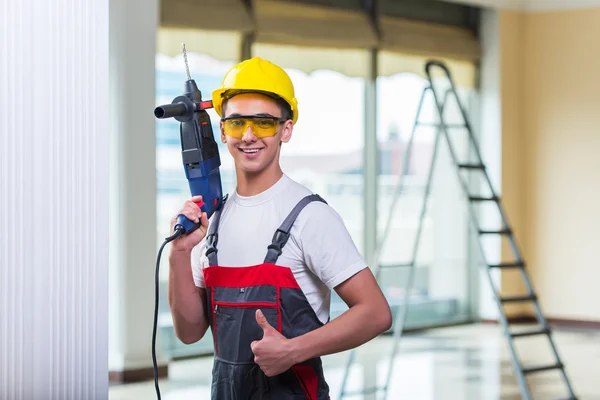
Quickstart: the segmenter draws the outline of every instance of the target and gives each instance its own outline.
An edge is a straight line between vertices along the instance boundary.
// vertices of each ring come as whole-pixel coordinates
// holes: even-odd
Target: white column
[[[7,0],[0,7],[0,321],[0,398],[15,400],[59,399],[64,400],[106,399],[108,395],[107,355],[108,319],[107,295],[108,287],[108,80],[108,0]]]
[[[483,54],[480,71],[481,78],[480,97],[480,143],[482,156],[492,183],[497,194],[501,196],[502,137],[501,108],[501,98],[500,87],[501,83],[500,70],[499,16],[498,11],[491,9],[485,9],[482,14],[481,31]],[[482,272],[480,276],[479,314],[480,318],[494,320],[499,318],[499,311],[494,301],[493,293],[488,276],[484,269],[480,269]],[[491,263],[497,263],[501,261],[501,247],[502,239],[495,237],[484,240],[484,250],[487,261]],[[485,207],[481,217],[482,226],[496,228],[501,226],[498,213],[496,207]],[[492,271],[493,284],[500,290],[500,270]]]
[[[152,367],[151,345],[154,304],[154,273],[157,251],[156,170],[155,118],[153,112],[155,105],[155,61],[158,18],[158,0],[110,0],[110,142],[111,146],[110,171],[110,306],[109,367],[111,372],[127,372],[145,370]]]

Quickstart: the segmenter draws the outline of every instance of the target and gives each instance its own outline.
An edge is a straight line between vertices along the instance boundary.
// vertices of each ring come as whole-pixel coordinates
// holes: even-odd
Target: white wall
[[[523,115],[520,122],[523,169],[522,197],[525,232],[525,255],[529,264],[533,282],[540,299],[540,304],[547,316],[553,318],[588,321],[600,321],[600,292],[598,288],[600,273],[597,250],[600,239],[600,214],[598,208],[600,165],[600,118],[597,113],[600,108],[600,81],[595,76],[600,65],[600,47],[589,44],[588,39],[600,36],[600,6],[592,9],[546,13],[532,13],[522,16],[521,63],[520,91],[516,93],[522,98]]]
[[[108,395],[107,355],[108,201],[108,0],[65,2],[57,0],[7,0],[0,11],[0,337],[0,398],[14,400],[60,399],[65,400],[105,399]]]

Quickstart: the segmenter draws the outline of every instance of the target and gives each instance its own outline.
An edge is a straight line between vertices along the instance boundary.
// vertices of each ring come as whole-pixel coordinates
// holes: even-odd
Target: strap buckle
[[[205,254],[207,256],[212,253],[216,252],[216,245],[218,241],[218,235],[219,234],[215,233],[211,234],[206,237],[207,246]]]
[[[268,247],[268,249],[276,251],[278,255],[282,255],[282,248],[284,247],[288,240],[290,235],[289,233],[283,230],[279,229],[277,229],[273,236],[272,241],[272,242]]]
[[[279,245],[277,246],[282,247],[285,245],[289,238],[290,234],[287,232],[278,228],[275,232],[272,239],[272,244],[275,245]]]

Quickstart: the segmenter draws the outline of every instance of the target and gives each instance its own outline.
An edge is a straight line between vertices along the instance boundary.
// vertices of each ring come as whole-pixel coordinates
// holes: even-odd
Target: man
[[[213,92],[213,105],[220,119],[221,136],[235,162],[237,186],[221,208],[208,220],[195,204],[199,197],[188,200],[180,211],[193,221],[201,221],[201,228],[172,242],[170,255],[169,300],[176,334],[182,342],[189,344],[200,340],[210,327],[213,336],[215,351],[211,397],[218,400],[249,399],[302,399],[321,400],[329,398],[329,389],[324,377],[320,357],[354,348],[370,340],[391,327],[391,314],[389,306],[370,270],[356,248],[340,216],[322,199],[283,173],[279,163],[281,145],[291,139],[294,125],[299,117],[292,81],[284,70],[268,61],[256,57],[236,65],[226,74],[221,88]],[[335,290],[350,309],[329,323],[330,290]]]

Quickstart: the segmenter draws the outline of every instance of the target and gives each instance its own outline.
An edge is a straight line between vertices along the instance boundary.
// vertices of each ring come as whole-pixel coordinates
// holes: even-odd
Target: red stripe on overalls
[[[265,264],[247,267],[231,267],[209,266],[203,269],[205,279],[207,286],[214,287],[225,287],[232,288],[254,286],[269,285],[281,288],[286,288],[301,289],[294,277],[290,268],[265,263]]]
[[[302,388],[306,395],[308,400],[317,400],[318,378],[313,367],[306,365],[297,365],[292,367],[292,369],[296,375],[300,382]]]

